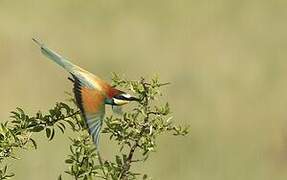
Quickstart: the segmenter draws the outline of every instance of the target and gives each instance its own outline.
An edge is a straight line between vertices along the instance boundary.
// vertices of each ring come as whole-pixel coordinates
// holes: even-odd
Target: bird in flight
[[[139,101],[139,98],[134,97],[129,94],[115,88],[106,82],[95,75],[74,64],[67,59],[63,57],[47,47],[46,45],[33,38],[33,40],[36,44],[40,46],[41,52],[47,57],[55,62],[62,67],[68,72],[72,75],[72,81],[74,85],[73,91],[75,96],[76,102],[87,125],[89,133],[92,137],[93,141],[96,145],[97,149],[99,145],[99,138],[102,125],[105,113],[105,105],[112,105],[113,109],[119,107],[132,101]]]

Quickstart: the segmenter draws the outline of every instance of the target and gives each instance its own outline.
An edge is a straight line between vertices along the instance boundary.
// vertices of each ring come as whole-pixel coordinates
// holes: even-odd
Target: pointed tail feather
[[[61,66],[69,72],[71,72],[73,68],[78,67],[72,63],[71,62],[60,55],[47,47],[46,47],[44,43],[42,43],[34,38],[31,39],[41,48],[41,52],[47,57],[55,62]]]

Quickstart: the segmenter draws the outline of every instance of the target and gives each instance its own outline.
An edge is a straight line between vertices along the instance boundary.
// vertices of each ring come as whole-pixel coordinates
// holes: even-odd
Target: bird
[[[65,58],[56,52],[48,48],[45,44],[34,38],[31,39],[40,47],[42,54],[43,54],[66,70],[67,72],[71,74],[72,78],[68,78],[73,82],[73,90],[77,106],[79,107],[80,111],[85,122],[88,128],[88,131],[97,149],[99,145],[100,134],[105,114],[105,105],[111,105],[113,109],[119,108],[123,105],[127,104],[132,101],[139,101],[139,99],[131,95],[112,86],[108,83],[97,76],[78,66],[74,64],[69,60]]]

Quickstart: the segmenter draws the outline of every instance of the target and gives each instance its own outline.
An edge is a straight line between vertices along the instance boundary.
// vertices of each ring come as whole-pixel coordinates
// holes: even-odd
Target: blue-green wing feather
[[[99,115],[95,115],[92,117],[86,117],[86,120],[90,135],[92,136],[93,141],[96,145],[96,147],[99,147],[99,144],[100,134],[103,122],[104,115],[102,114],[97,114]]]
[[[65,69],[70,72],[74,67],[78,67],[72,63],[68,60],[52,50],[48,48],[45,44],[41,43],[37,40],[33,38],[33,41],[39,45],[41,49],[41,52],[50,59],[52,60],[61,66]]]
[[[51,60],[55,62],[62,67],[67,71],[78,78],[85,86],[92,88],[97,88],[92,79],[98,78],[96,76],[78,66],[74,64],[67,59],[60,55],[56,52],[47,47],[44,43],[42,43],[37,40],[33,38],[33,40],[36,44],[40,46],[42,54],[43,54]]]

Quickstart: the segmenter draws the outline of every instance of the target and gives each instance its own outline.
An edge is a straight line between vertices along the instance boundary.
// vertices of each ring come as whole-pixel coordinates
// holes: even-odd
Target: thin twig
[[[106,180],[107,178],[108,180],[108,175],[106,173],[104,168],[104,164],[100,155],[100,153],[97,147],[96,151],[97,151],[98,160],[100,164],[103,174]]]
[[[137,139],[135,143],[131,148],[128,156],[126,161],[124,163],[122,167],[124,167],[123,168],[119,176],[118,180],[124,179],[126,176],[126,172],[128,172],[130,168],[132,161],[133,163],[133,158],[136,148],[139,147],[139,142],[143,133],[144,133],[146,127],[147,126],[143,125],[140,132],[139,138]],[[142,84],[145,91],[143,104],[144,105],[144,109],[146,116],[144,119],[144,124],[146,124],[148,122],[149,118],[149,113],[147,113],[148,109],[149,100],[148,99],[148,89],[147,85],[150,85],[146,83],[144,78],[141,79],[141,84]]]

